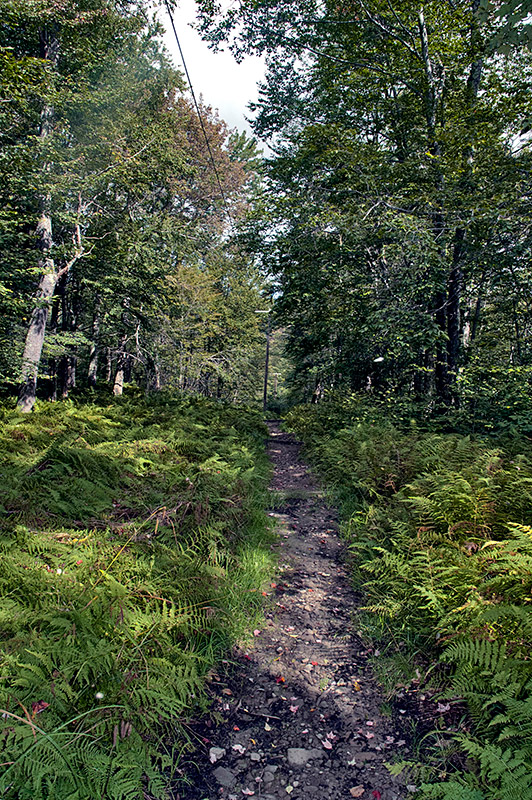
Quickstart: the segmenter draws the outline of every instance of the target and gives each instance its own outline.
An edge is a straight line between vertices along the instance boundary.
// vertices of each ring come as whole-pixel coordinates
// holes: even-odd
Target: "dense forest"
[[[2,485],[0,489],[0,715],[0,792],[8,799],[170,798],[181,784],[180,758],[193,750],[186,721],[208,705],[205,682],[211,668],[260,613],[261,586],[274,572],[266,494],[268,475],[260,411],[265,380],[264,411],[283,414],[340,508],[353,579],[363,601],[356,624],[385,654],[376,667],[392,698],[398,687],[421,681],[457,714],[416,748],[418,758],[389,767],[415,776],[417,797],[450,800],[529,800],[532,796],[531,548],[532,418],[532,43],[529,0],[245,0],[229,4],[197,0],[197,28],[213,49],[229,48],[238,62],[251,53],[265,56],[266,74],[251,112],[254,137],[229,128],[214,109],[195,98],[162,44],[163,25],[180,20],[179,3],[141,0],[0,0],[0,362]]]
[[[2,3],[1,206],[2,264],[1,380],[5,391],[18,390],[20,410],[31,411],[37,393],[44,399],[66,398],[72,391],[108,383],[118,396],[127,382],[149,389],[173,388],[232,398],[249,396],[257,370],[255,363],[264,341],[254,309],[265,306],[259,292],[262,281],[251,259],[233,244],[229,234],[250,203],[255,184],[256,147],[245,135],[230,131],[210,108],[202,107],[200,117],[185,94],[183,79],[160,47],[160,27],[150,17],[149,3],[103,2]]]
[[[432,412],[455,407],[481,415],[496,404],[498,417],[511,422],[528,408],[530,303],[528,266],[530,259],[530,173],[529,130],[531,63],[527,42],[526,4],[476,3],[356,2],[323,6],[314,2],[245,3],[213,18],[211,4],[204,3],[202,28],[214,43],[229,40],[235,53],[266,52],[269,68],[256,111],[255,131],[270,140],[275,156],[267,162],[267,219],[260,206],[248,230],[259,242],[260,262],[280,281],[279,316],[289,327],[288,347],[296,367],[296,382],[307,396],[316,389],[388,391],[411,398]]]

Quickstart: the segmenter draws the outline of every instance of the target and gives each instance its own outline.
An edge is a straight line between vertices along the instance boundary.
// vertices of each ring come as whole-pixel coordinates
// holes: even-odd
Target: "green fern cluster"
[[[527,442],[503,443],[461,436],[420,431],[416,426],[399,430],[385,420],[375,425],[364,421],[342,428],[334,422],[328,433],[323,422],[326,411],[295,410],[290,423],[306,440],[316,465],[341,500],[346,520],[344,530],[353,557],[354,578],[366,596],[358,624],[365,623],[370,634],[401,642],[402,658],[405,646],[431,660],[439,659],[442,690],[449,698],[461,697],[467,702],[475,733],[458,732],[454,738],[476,769],[470,773],[461,771],[435,785],[423,784],[422,796],[458,800],[532,800],[532,517],[532,463]],[[300,428],[297,420],[310,417]]]
[[[179,753],[188,746],[185,722],[204,702],[204,676],[229,643],[249,625],[250,612],[259,607],[258,588],[272,567],[264,510],[267,468],[262,449],[264,431],[258,415],[204,401],[163,398],[157,402],[124,402],[109,407],[62,405],[43,406],[29,418],[7,413],[0,438],[3,478],[0,490],[0,628],[0,794],[7,799],[79,800],[170,797]]]

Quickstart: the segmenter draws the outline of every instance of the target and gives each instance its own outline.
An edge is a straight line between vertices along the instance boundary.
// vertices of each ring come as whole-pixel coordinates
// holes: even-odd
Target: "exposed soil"
[[[280,432],[278,423],[271,423],[269,453],[275,469],[270,488],[280,503],[272,513],[278,525],[280,573],[271,589],[273,601],[262,630],[255,632],[253,648],[236,650],[226,674],[215,676],[210,688],[215,698],[211,719],[195,731],[203,745],[189,776],[193,784],[181,793],[181,800],[237,800],[249,795],[266,800],[301,800],[314,797],[335,800],[360,796],[363,800],[404,800],[414,787],[406,787],[402,778],[393,778],[384,763],[407,756],[406,717],[392,715],[367,662],[369,653],[353,629],[351,613],[357,601],[344,564],[343,546],[337,534],[337,515],[327,504],[318,485],[299,456],[300,446],[292,435]]]

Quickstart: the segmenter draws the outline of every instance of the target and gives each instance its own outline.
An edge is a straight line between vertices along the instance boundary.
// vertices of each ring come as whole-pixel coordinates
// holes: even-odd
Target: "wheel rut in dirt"
[[[393,718],[367,663],[369,653],[353,629],[351,612],[357,602],[344,563],[344,549],[337,532],[338,522],[335,510],[327,505],[317,483],[300,458],[300,445],[291,434],[280,432],[279,423],[271,422],[268,449],[274,468],[271,486],[275,507],[270,516],[275,517],[279,538],[279,576],[272,585],[273,602],[249,650],[236,649],[226,675],[218,674],[210,685],[214,698],[212,718],[195,732],[203,743],[191,776],[194,786],[181,793],[182,800],[226,798],[232,800],[253,796],[267,800],[300,800],[313,796],[336,800],[358,796],[365,800],[402,800],[410,794],[401,777],[392,777],[384,763],[396,757],[407,757],[405,718]]]

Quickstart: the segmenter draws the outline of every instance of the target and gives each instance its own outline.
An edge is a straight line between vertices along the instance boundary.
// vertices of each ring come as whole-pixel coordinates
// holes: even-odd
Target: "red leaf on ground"
[[[32,716],[35,716],[43,711],[48,707],[49,707],[49,703],[48,703],[44,701],[37,701],[39,702],[34,702],[31,704],[32,710]]]
[[[379,790],[374,790],[372,793],[372,797],[376,799],[374,800],[381,800],[382,795],[381,794]]]

